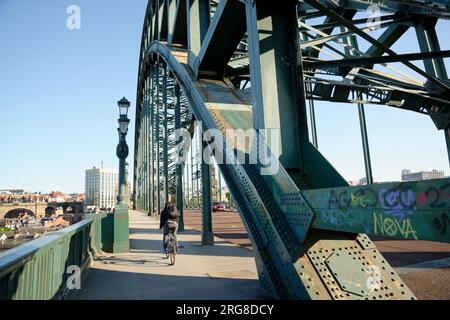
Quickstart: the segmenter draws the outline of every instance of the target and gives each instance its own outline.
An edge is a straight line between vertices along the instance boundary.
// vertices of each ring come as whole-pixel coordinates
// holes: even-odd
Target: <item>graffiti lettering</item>
[[[396,237],[400,236],[405,239],[412,238],[416,240],[418,239],[417,234],[412,225],[410,219],[399,219],[385,217],[381,214],[374,212],[373,215],[373,226],[374,234],[378,235]]]
[[[450,202],[449,203],[450,195],[450,184],[447,184],[439,188],[433,187],[428,188],[425,192],[421,192],[418,197],[418,204],[423,205],[429,204],[433,208],[439,208],[448,207]]]
[[[373,207],[377,205],[377,195],[372,189],[368,188],[364,188],[348,194],[348,191],[343,191],[338,194],[333,190],[330,191],[328,202],[328,209],[338,209],[342,211],[346,211],[351,207],[360,207],[364,208],[369,207]]]
[[[448,214],[443,213],[440,217],[441,218],[434,218],[434,220],[433,220],[436,227],[441,234],[446,234],[447,232],[447,227],[450,223],[450,218],[446,215]]]
[[[321,211],[321,218],[322,222],[331,224],[338,228],[345,226],[356,227],[361,226],[367,234],[370,230],[370,219],[364,219],[364,215],[355,215],[351,213],[344,212],[338,211]]]
[[[354,195],[356,194],[351,193],[351,205],[353,206],[357,206],[366,207],[366,196],[362,195],[363,196]]]
[[[329,197],[328,204],[329,209],[338,209],[341,211],[345,211],[350,207],[351,203],[351,198],[346,190],[337,195],[335,191],[331,190]]]
[[[336,207],[337,208],[339,203],[338,198],[335,191],[331,189],[328,202],[328,208],[330,209],[334,207]]]
[[[412,215],[416,207],[416,202],[414,196],[414,192],[410,189],[382,189],[379,194],[379,198],[380,202],[382,208],[386,210],[385,214],[386,213],[399,218],[401,222],[407,215]]]

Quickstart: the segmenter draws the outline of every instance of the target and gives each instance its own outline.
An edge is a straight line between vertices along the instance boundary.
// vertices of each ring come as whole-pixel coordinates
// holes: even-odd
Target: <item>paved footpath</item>
[[[111,299],[159,299],[163,300],[182,299],[192,300],[203,299],[235,299],[239,300],[250,299],[270,299],[269,295],[259,286],[256,268],[252,252],[244,248],[215,237],[215,246],[201,246],[201,234],[198,230],[189,229],[179,233],[180,249],[180,254],[176,256],[176,262],[174,266],[170,266],[168,260],[160,253],[162,246],[162,235],[159,229],[159,222],[136,211],[130,211],[130,252],[126,254],[105,254],[95,261],[86,279],[82,284],[82,289],[74,298],[84,300],[98,299],[102,300]]]

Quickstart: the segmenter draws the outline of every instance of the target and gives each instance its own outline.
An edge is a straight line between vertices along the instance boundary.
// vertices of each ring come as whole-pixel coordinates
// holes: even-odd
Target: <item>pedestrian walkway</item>
[[[136,211],[130,211],[130,252],[125,254],[106,254],[99,257],[94,263],[87,277],[83,282],[81,291],[74,298],[87,300],[96,299],[162,299],[166,300],[177,299],[195,300],[200,299],[236,299],[240,300],[251,299],[270,299],[270,297],[259,285],[255,262],[252,252],[246,249],[217,238],[214,246],[201,246],[201,234],[198,230],[188,229],[178,234],[181,247],[174,266],[170,266],[168,261],[160,252],[162,248],[162,235],[159,229],[159,222]]]

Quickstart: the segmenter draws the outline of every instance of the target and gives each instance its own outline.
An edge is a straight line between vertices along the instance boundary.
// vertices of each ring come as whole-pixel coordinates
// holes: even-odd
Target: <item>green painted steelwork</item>
[[[202,245],[214,245],[214,237],[212,227],[211,192],[211,182],[210,169],[210,165],[204,161],[202,161],[201,166],[202,193]],[[204,149],[208,145],[203,141],[201,142]]]
[[[81,272],[80,276],[84,277],[92,259],[90,251],[92,244],[92,239],[98,239],[93,227],[93,219],[87,219],[57,232],[51,233],[45,236],[0,254],[0,300],[32,300],[65,299],[73,295],[77,290],[70,290],[66,284],[73,272],[71,266],[79,267]]]
[[[181,163],[176,163],[176,201],[177,209],[179,213],[179,231],[184,231],[184,214],[183,179],[183,167]],[[175,139],[177,143],[181,143],[183,141],[183,137],[180,135],[181,125],[181,97],[180,86],[176,81],[174,91],[174,106],[175,110],[174,115],[175,119],[174,129],[177,130],[175,134]],[[185,156],[182,152],[180,152],[174,156],[180,157]]]
[[[113,234],[113,244],[112,248],[114,253],[123,253],[129,251],[129,236],[128,213],[128,201],[125,200],[128,196],[126,176],[126,159],[129,154],[129,149],[126,140],[126,136],[127,132],[122,132],[119,127],[118,131],[119,133],[119,142],[116,150],[116,154],[119,159],[118,191],[117,201],[113,215],[113,226],[112,230]],[[120,119],[129,121],[126,115],[121,114]],[[143,197],[144,201],[144,208],[145,206],[145,201],[146,197]],[[145,164],[145,153],[144,155],[144,166]],[[146,120],[144,117],[144,125]],[[148,192],[144,195],[148,196]],[[145,111],[144,116],[145,118]]]
[[[375,185],[324,189],[303,191],[303,195],[315,213],[315,217],[312,228],[359,233],[365,233],[370,235],[396,237],[401,239],[426,240],[445,242],[450,242],[449,210],[450,206],[450,178],[429,181],[373,184]],[[291,195],[286,194],[284,205],[288,206],[294,202],[290,200]]]
[[[288,1],[277,3],[267,0],[243,1],[233,0],[214,2],[216,11],[210,23],[206,1],[192,0],[184,14],[180,5],[163,10],[160,4],[150,1],[146,21],[158,25],[157,21],[186,21],[187,45],[179,47],[155,35],[142,44],[137,102],[143,102],[142,91],[150,72],[158,77],[157,86],[153,89],[157,112],[172,99],[170,91],[164,93],[160,75],[167,71],[171,83],[176,81],[186,98],[191,118],[201,121],[204,129],[217,129],[223,134],[229,129],[268,129],[280,131],[281,152],[275,148],[276,144],[257,136],[250,136],[250,149],[227,140],[223,142],[226,164],[219,164],[219,168],[234,199],[253,245],[260,283],[277,298],[304,299],[415,299],[414,295],[383,257],[366,234],[390,236],[408,239],[425,239],[448,242],[448,179],[419,182],[377,184],[368,186],[351,187],[308,138],[306,99],[340,102],[384,104],[435,116],[448,122],[448,101],[416,81],[407,81],[373,70],[373,66],[362,65],[352,68],[319,69],[322,49],[331,50],[344,64],[351,51],[358,51],[356,44],[333,41],[355,35],[372,43],[367,53],[356,53],[361,56],[380,56],[385,53],[401,59],[390,47],[410,26],[414,19],[402,19],[395,15],[383,17],[382,26],[389,28],[376,40],[355,26],[356,1],[350,7],[333,8],[331,3],[324,1]],[[262,156],[278,169],[272,174],[261,174],[267,167],[261,163],[242,163],[235,160],[242,154],[247,157],[252,149],[264,150],[268,144],[267,155]],[[242,19],[244,6],[247,33],[241,40],[227,66],[228,49],[236,45],[236,33],[229,40],[222,36],[231,25],[237,30],[243,21],[234,24],[233,18]],[[165,125],[158,115],[155,121],[156,150],[151,148],[158,160],[156,170],[172,163],[167,158],[160,165],[159,135]],[[191,162],[192,187],[198,181],[198,163]],[[427,79],[443,89],[447,87],[438,74]],[[303,29],[301,38],[317,45],[303,48],[300,42],[298,20]],[[324,16],[324,25],[311,26],[306,20]],[[209,229],[208,210],[204,200],[203,210],[205,229]],[[341,82],[318,77],[325,73],[342,78]],[[208,183],[203,162],[203,188]],[[194,122],[186,122],[192,138]],[[315,63],[308,69],[301,63],[306,60]],[[172,172],[162,171],[165,179],[172,179]],[[235,15],[226,10],[232,7],[242,11]],[[192,203],[198,202],[201,197],[195,196],[192,188]],[[217,47],[220,41],[225,41],[224,51]],[[406,65],[417,72],[416,67],[406,60]],[[175,138],[169,136],[169,146],[173,147]],[[202,198],[208,198],[211,191],[205,190]],[[341,27],[343,32],[335,34],[336,27]],[[367,5],[371,2],[359,1],[359,5]],[[156,71],[148,67],[156,62]],[[161,192],[158,176],[157,193]],[[140,138],[141,132],[137,130],[136,139]],[[415,9],[405,6],[406,11]],[[336,49],[336,44],[345,48]]]

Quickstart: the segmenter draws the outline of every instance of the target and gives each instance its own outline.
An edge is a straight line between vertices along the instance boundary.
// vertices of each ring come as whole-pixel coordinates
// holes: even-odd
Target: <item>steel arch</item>
[[[303,79],[316,79],[317,70],[329,67],[313,60],[314,55],[302,58],[292,45],[280,49],[276,54],[286,54],[287,64],[294,63],[287,73],[261,55],[265,47],[258,45],[260,28],[267,27],[263,19],[270,17],[282,26],[273,35],[275,45],[284,37],[296,38],[292,23],[297,14],[328,14],[326,1],[289,2],[290,7],[277,9],[278,16],[271,16],[273,5],[267,0],[250,1],[224,0],[214,4],[212,21],[209,8],[204,0],[174,1],[149,1],[143,33],[139,72],[135,143],[135,201],[137,209],[152,213],[159,212],[161,200],[171,193],[181,192],[176,181],[182,177],[182,166],[174,164],[168,155],[180,140],[172,131],[183,126],[192,129],[192,119],[201,120],[205,129],[218,129],[223,132],[228,128],[246,129],[266,127],[268,114],[261,106],[274,101],[264,95],[263,88],[267,89],[267,75],[261,75],[261,65],[272,66],[294,107],[277,111],[290,113],[296,126],[291,133],[298,139],[288,158],[273,154],[280,168],[276,175],[260,175],[261,164],[242,164],[229,161],[219,167],[235,200],[255,250],[258,271],[261,284],[278,298],[313,299],[413,299],[414,295],[384,259],[365,233],[449,242],[450,238],[444,227],[448,222],[448,199],[444,196],[450,190],[450,178],[427,182],[389,183],[363,187],[348,187],[345,181],[308,140],[304,97],[338,101],[326,92],[331,88],[332,93],[343,87],[348,94],[353,89],[359,97],[375,88],[370,82],[362,83],[344,84],[323,79],[318,82],[305,80],[311,85],[305,87]],[[448,127],[448,101],[442,98],[440,103],[423,107],[405,108],[441,117]],[[227,159],[234,160],[241,154],[249,151],[225,140],[224,148]],[[375,59],[363,61],[346,60],[327,63],[341,66],[376,63]],[[247,96],[248,90],[242,89],[240,81],[252,80],[252,100]],[[412,84],[396,82],[395,90],[407,93]],[[345,27],[352,13],[342,12],[344,21],[332,16]],[[230,16],[245,20],[243,33],[240,20],[230,27]],[[254,138],[253,146],[265,147],[265,140]],[[216,57],[218,44],[224,45],[224,56]],[[369,282],[378,277],[382,285],[372,288]],[[232,30],[228,44],[223,44],[223,36]],[[430,101],[438,101],[429,91],[424,91]],[[246,30],[249,45],[241,43]],[[169,126],[168,111],[175,110]],[[200,40],[191,34],[200,31]],[[389,90],[389,78],[383,85]],[[323,10],[311,11],[312,6]],[[162,156],[164,165],[158,167]],[[440,77],[433,74],[431,81]],[[288,21],[279,21],[286,15]],[[315,42],[314,49],[320,49]]]

